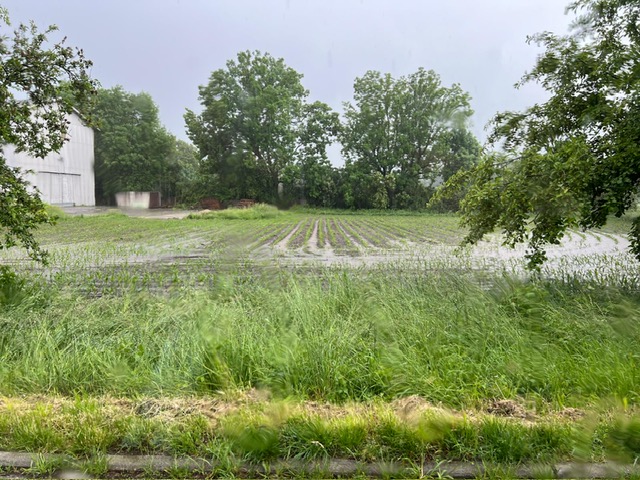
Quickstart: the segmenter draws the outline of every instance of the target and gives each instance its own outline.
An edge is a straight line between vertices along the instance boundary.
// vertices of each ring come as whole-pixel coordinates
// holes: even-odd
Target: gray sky
[[[8,9],[13,25],[32,19],[41,27],[56,23],[60,29],[55,39],[67,36],[69,45],[81,47],[94,63],[92,74],[105,88],[121,84],[128,91],[150,93],[159,107],[162,122],[175,135],[186,140],[183,116],[186,107],[199,111],[197,86],[207,82],[210,73],[242,50],[260,50],[285,59],[286,63],[304,75],[303,84],[310,91],[312,100],[323,100],[339,111],[343,102],[351,99],[353,79],[371,69],[399,76],[414,72],[420,67],[434,70],[441,75],[444,84],[458,83],[473,96],[473,131],[483,140],[487,121],[499,110],[518,110],[545,98],[543,90],[533,85],[516,91],[512,85],[532,66],[539,51],[536,46],[526,44],[527,35],[542,31],[566,32],[571,18],[564,15],[566,0],[110,0],[0,0]],[[333,163],[342,163],[335,147],[331,154]]]

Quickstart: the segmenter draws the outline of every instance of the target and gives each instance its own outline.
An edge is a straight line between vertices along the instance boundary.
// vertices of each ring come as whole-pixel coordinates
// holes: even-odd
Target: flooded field
[[[284,213],[276,218],[241,220],[183,218],[190,212],[152,211],[80,210],[62,220],[55,226],[42,229],[39,238],[50,254],[48,267],[37,265],[26,258],[24,251],[17,249],[0,252],[0,263],[8,263],[25,272],[51,280],[90,285],[154,285],[164,289],[177,285],[207,285],[219,272],[230,271],[242,275],[264,270],[293,269],[312,271],[325,268],[376,269],[449,272],[471,275],[479,273],[486,277],[498,274],[526,276],[526,247],[510,248],[503,245],[499,234],[494,234],[476,246],[459,247],[465,235],[457,217],[450,215],[398,215]],[[548,247],[548,261],[540,272],[544,276],[569,280],[575,278],[627,285],[640,277],[638,263],[628,253],[628,242],[624,234],[627,224],[624,219],[615,221],[604,230],[585,232],[570,231],[560,244]]]

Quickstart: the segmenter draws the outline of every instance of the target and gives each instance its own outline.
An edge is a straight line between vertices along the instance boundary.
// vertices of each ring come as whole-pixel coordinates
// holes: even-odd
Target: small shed
[[[161,208],[161,196],[160,192],[140,192],[130,191],[128,192],[120,192],[116,193],[116,203],[119,208],[131,208],[146,209]]]
[[[18,167],[25,171],[32,171],[23,173],[24,178],[38,189],[44,202],[52,205],[71,206],[95,206],[94,147],[94,130],[88,126],[78,114],[74,112],[68,116],[68,139],[60,151],[51,153],[43,159],[34,157],[25,152],[16,152],[15,145],[5,145],[2,150],[9,166]]]

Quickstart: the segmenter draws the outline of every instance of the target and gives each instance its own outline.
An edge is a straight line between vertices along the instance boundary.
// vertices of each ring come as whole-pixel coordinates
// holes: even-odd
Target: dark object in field
[[[223,208],[221,202],[216,198],[207,197],[200,200],[199,204],[202,209],[213,210],[220,210]]]

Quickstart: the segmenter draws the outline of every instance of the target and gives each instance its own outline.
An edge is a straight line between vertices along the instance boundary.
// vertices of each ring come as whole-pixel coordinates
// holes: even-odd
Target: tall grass
[[[52,217],[56,220],[63,220],[68,218],[68,216],[63,209],[57,206],[50,205],[46,204],[48,205],[45,205],[45,210],[48,216]]]
[[[210,218],[232,220],[248,220],[269,219],[278,217],[285,214],[285,212],[279,210],[275,207],[267,204],[258,204],[247,208],[230,208],[223,210],[191,214],[186,218],[193,219],[197,219]]]
[[[169,296],[138,293],[90,299],[73,292],[42,289],[16,303],[7,305],[0,314],[0,389],[7,394],[36,393],[142,395],[212,394],[256,387],[272,391],[276,396],[335,401],[386,399],[415,395],[453,407],[477,405],[489,399],[522,397],[530,401],[565,406],[579,406],[604,398],[617,397],[632,405],[640,402],[640,356],[636,354],[640,333],[640,300],[636,295],[587,286],[503,281],[488,291],[459,277],[391,274],[385,269],[359,275],[350,270],[332,270],[313,276],[265,272],[263,278],[220,277],[208,290],[189,288]]]

